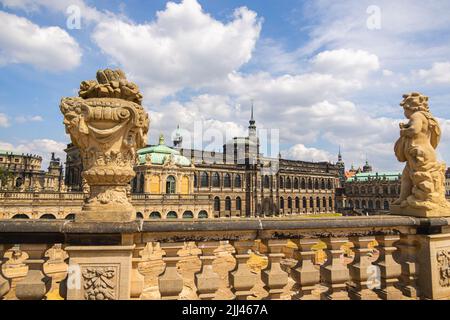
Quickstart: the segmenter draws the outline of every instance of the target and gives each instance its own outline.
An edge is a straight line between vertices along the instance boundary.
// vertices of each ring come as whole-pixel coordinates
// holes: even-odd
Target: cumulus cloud
[[[39,69],[54,71],[61,71],[73,69],[80,64],[82,54],[78,43],[64,30],[58,27],[40,27],[29,20],[6,12],[0,11],[0,66],[3,65],[17,63],[29,64]]]
[[[10,125],[8,116],[6,114],[0,113],[0,127],[7,128],[5,127],[9,127],[9,125]]]
[[[422,69],[415,72],[418,76],[424,80],[429,84],[450,84],[450,62],[435,62],[430,69]]]
[[[220,81],[231,72],[238,69],[250,59],[261,29],[261,22],[257,17],[256,13],[244,7],[235,10],[231,21],[225,23],[218,21],[203,11],[199,3],[195,0],[185,0],[180,3],[168,2],[165,10],[157,12],[155,21],[143,24],[137,24],[120,20],[108,20],[100,22],[96,27],[92,36],[93,40],[107,56],[120,65],[138,82],[149,88],[145,93],[148,100],[157,100],[174,93],[184,88],[198,88],[216,81]]]
[[[37,115],[33,116],[27,115],[23,115],[15,117],[15,122],[23,124],[21,123],[34,122],[39,122],[43,121],[43,118],[41,116]]]
[[[333,157],[329,152],[315,148],[311,147],[309,148],[302,144],[296,144],[290,148],[286,151],[281,154],[289,159],[297,160],[312,161],[330,161]]]

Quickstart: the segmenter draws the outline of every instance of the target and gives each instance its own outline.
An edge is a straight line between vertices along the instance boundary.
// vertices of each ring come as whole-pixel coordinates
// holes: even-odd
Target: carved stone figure
[[[432,115],[429,109],[427,97],[419,93],[414,92],[403,96],[403,100],[400,105],[403,107],[405,117],[410,121],[407,123],[400,123],[400,136],[395,145],[395,155],[400,162],[406,162],[402,175],[402,180],[400,198],[394,202],[392,209],[392,213],[410,215],[422,217],[443,216],[450,216],[450,205],[445,198],[445,174],[446,164],[438,161],[435,150],[439,143],[441,135],[441,130],[438,122]]]
[[[80,150],[84,170],[82,174],[83,178],[89,186],[90,195],[83,207],[82,213],[76,216],[75,221],[132,221],[135,216],[135,211],[127,196],[126,189],[129,182],[135,175],[133,168],[136,158],[136,151],[146,145],[149,122],[148,115],[141,105],[142,97],[136,84],[128,82],[122,70],[111,70],[107,69],[97,71],[97,80],[83,81],[80,86],[79,97],[68,97],[61,100],[60,109],[64,116],[64,124],[73,142]]]

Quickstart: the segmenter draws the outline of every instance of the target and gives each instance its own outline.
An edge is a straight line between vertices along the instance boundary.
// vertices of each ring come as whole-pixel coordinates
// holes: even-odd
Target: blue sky
[[[402,166],[393,158],[393,145],[398,135],[398,122],[403,120],[399,103],[404,92],[419,91],[430,96],[431,111],[441,120],[443,136],[439,151],[440,157],[448,163],[450,159],[450,113],[448,109],[450,78],[450,3],[446,1],[337,1],[327,0],[305,1],[203,1],[189,0],[168,2],[158,1],[0,0],[0,148],[41,154],[46,158],[52,150],[64,158],[63,148],[69,139],[64,131],[59,106],[60,97],[76,95],[80,81],[94,78],[97,68],[123,68],[130,80],[139,85],[144,95],[144,104],[151,117],[150,143],[155,143],[161,131],[169,138],[177,124],[194,139],[206,140],[218,132],[229,137],[246,133],[252,99],[258,128],[279,129],[281,154],[285,157],[304,160],[334,160],[340,144],[347,165],[362,165],[366,157],[377,170],[399,170]],[[68,28],[68,8],[75,5],[80,11],[81,29]],[[206,149],[216,149],[222,144],[217,140],[215,144],[203,144]],[[200,133],[193,131],[200,124],[204,130]]]

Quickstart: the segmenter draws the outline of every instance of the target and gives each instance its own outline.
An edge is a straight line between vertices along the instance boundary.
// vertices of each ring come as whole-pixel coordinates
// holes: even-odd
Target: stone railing
[[[0,296],[4,299],[248,299],[437,299],[450,298],[450,239],[449,218],[418,218],[391,216],[376,217],[276,219],[248,219],[213,221],[146,221],[97,223],[49,220],[0,220]]]

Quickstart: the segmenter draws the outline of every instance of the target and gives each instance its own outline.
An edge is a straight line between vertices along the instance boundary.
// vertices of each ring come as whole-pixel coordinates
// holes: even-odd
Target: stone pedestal
[[[130,299],[131,269],[132,271],[132,256],[134,245],[130,246],[71,246],[65,248],[70,257],[69,261],[67,285],[67,300],[126,300]]]
[[[391,205],[390,208],[390,212],[392,215],[396,215],[411,216],[424,218],[441,217],[450,217],[450,210],[448,209],[443,209],[439,210],[435,209],[420,208],[422,209],[417,208],[413,208],[409,207],[403,208],[399,205]]]

